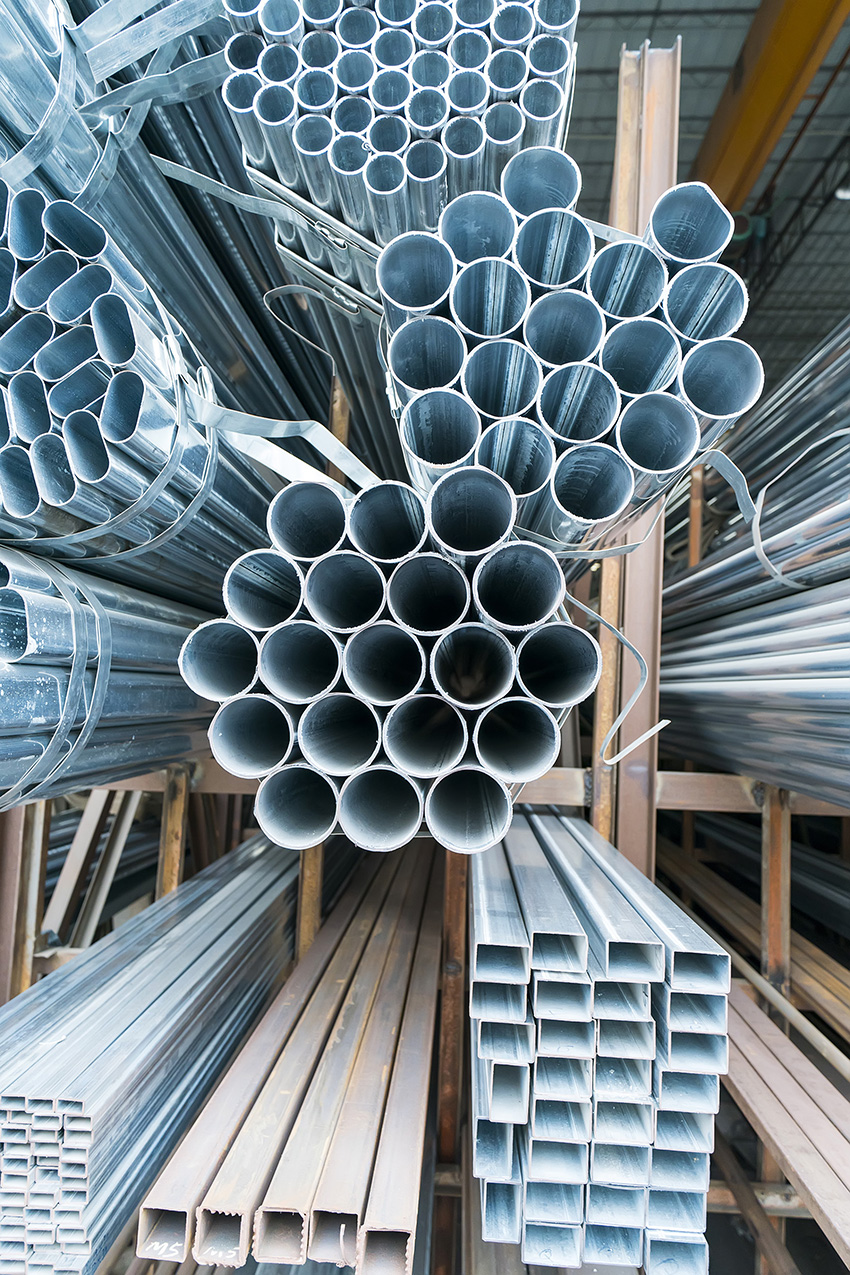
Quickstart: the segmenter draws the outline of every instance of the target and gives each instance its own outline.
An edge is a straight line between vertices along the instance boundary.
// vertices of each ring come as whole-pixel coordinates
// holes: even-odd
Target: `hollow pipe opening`
[[[462,388],[481,415],[495,419],[522,415],[535,400],[540,389],[542,374],[539,362],[531,351],[516,341],[499,339],[489,341],[475,347],[467,357],[461,377]]]
[[[477,758],[484,769],[508,784],[529,782],[543,775],[556,763],[561,747],[561,735],[558,723],[548,708],[530,699],[516,697],[503,700],[484,711],[476,723],[473,740]]]
[[[407,844],[415,835],[421,825],[423,805],[422,797],[416,785],[405,775],[389,766],[375,766],[350,777],[343,786],[340,798],[340,826],[347,837],[362,849],[378,852],[388,852]]]
[[[517,229],[516,221],[510,210],[498,196],[485,192],[474,191],[458,196],[448,204],[441,215],[439,226],[439,237],[448,245],[457,261],[462,264],[467,264],[482,258],[505,257],[510,252]]]
[[[441,636],[435,644],[431,657],[431,674],[435,687],[450,702],[464,709],[485,708],[505,696],[514,682],[516,663],[512,646],[503,634],[482,624],[467,623],[460,625]]]
[[[214,758],[228,773],[245,778],[258,778],[269,773],[283,763],[291,751],[293,740],[292,723],[283,706],[269,696],[245,693],[223,703],[216,713],[209,728],[209,741]]]
[[[274,546],[283,553],[302,561],[313,561],[338,548],[345,536],[346,522],[345,504],[335,490],[324,484],[311,482],[293,482],[279,492],[270,503],[267,520],[268,532]]]
[[[386,621],[377,623],[353,635],[346,644],[343,664],[345,680],[354,694],[373,704],[384,706],[395,704],[418,690],[425,676],[426,662],[422,646],[414,635],[394,623]]]
[[[505,787],[499,780],[476,767],[461,767],[437,779],[430,789],[426,803],[426,819],[429,830],[436,840],[450,850],[468,854],[482,851],[502,839],[510,826],[512,807],[510,797]]]
[[[384,747],[391,762],[401,770],[420,778],[433,778],[454,768],[461,760],[466,752],[468,736],[466,725],[459,711],[439,696],[416,694],[394,705],[385,718],[383,733]]]
[[[254,635],[231,620],[213,619],[202,624],[189,635],[182,648],[179,658],[179,669],[184,680],[195,693],[214,701],[223,701],[233,696],[247,692],[255,684],[257,673],[258,649]]]
[[[484,621],[509,632],[526,631],[543,623],[551,617],[563,601],[565,590],[564,577],[555,555],[544,547],[516,540],[496,549],[479,563],[475,571],[472,584],[474,602]]]
[[[353,695],[342,693],[332,693],[312,702],[305,710],[298,725],[298,739],[304,758],[322,772],[335,775],[348,775],[373,761],[380,747],[381,725],[374,707]]]
[[[307,620],[292,620],[275,627],[264,635],[259,650],[259,675],[262,682],[275,696],[292,703],[306,703],[329,692],[339,680],[342,666],[342,654],[340,645],[330,633],[319,625]]]
[[[449,472],[439,479],[429,493],[427,511],[429,526],[436,540],[450,552],[460,555],[480,555],[496,546],[510,534],[516,512],[516,498],[506,482],[488,470],[473,466],[466,466]]]
[[[426,537],[426,519],[422,497],[409,486],[395,481],[386,481],[361,492],[349,509],[348,531],[351,541],[357,550],[368,557],[383,563],[395,563],[420,549]]]
[[[339,632],[350,633],[375,620],[383,608],[385,597],[385,582],[380,570],[375,564],[355,553],[347,552],[335,552],[314,562],[308,572],[305,583],[305,600],[310,613],[317,622]]]
[[[308,765],[294,763],[274,772],[265,778],[260,785],[255,802],[255,814],[261,830],[276,844],[293,849],[304,849],[315,845],[327,838],[336,826],[338,806],[338,791],[330,779]]]
[[[525,637],[517,650],[517,681],[527,695],[551,708],[560,708],[581,702],[593,692],[601,674],[601,654],[597,642],[589,633],[570,624],[558,622],[545,625]]]
[[[437,553],[422,553],[406,560],[398,565],[390,578],[387,595],[389,610],[396,622],[420,636],[435,636],[458,624],[467,613],[470,599],[470,588],[466,577],[456,564]]]
[[[545,377],[538,398],[538,415],[541,422],[556,440],[568,442],[586,442],[600,440],[612,429],[620,410],[620,396],[616,383],[609,373],[590,363],[573,363],[556,368]]]

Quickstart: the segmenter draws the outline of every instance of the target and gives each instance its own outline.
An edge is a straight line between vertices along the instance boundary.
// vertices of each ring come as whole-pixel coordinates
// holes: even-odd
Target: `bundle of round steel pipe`
[[[0,472],[4,540],[25,542],[29,551],[91,567],[100,574],[145,587],[156,579],[158,592],[203,606],[213,603],[230,563],[241,552],[264,544],[265,511],[273,490],[224,437],[213,444],[206,427],[199,424],[175,360],[183,359],[193,375],[203,371],[196,355],[103,226],[69,201],[47,201],[37,191],[24,190],[10,197],[4,241],[16,266],[15,307],[0,326],[0,392],[4,403]]]
[[[3,161],[15,189],[31,188],[74,201],[96,216],[204,352],[226,401],[267,416],[282,410],[295,419],[321,415],[327,376],[320,362],[306,358],[303,344],[288,337],[263,306],[260,282],[280,277],[272,227],[229,204],[194,195],[178,198],[152,159],[151,152],[247,190],[240,148],[226,109],[217,92],[194,97],[188,104],[152,102],[125,87],[145,74],[146,58],[139,60],[138,43],[126,42],[124,14],[101,15],[98,0],[81,0],[74,15],[79,23],[97,12],[98,32],[111,64],[94,68],[94,79],[73,69],[80,55],[76,34],[41,5],[3,2],[0,11],[9,63],[0,95]],[[187,64],[211,52],[210,33],[174,39],[163,31],[148,48],[157,58],[150,72],[192,76]],[[32,136],[55,127],[52,102],[64,103],[70,93],[75,109],[68,110],[52,146],[25,147]],[[104,99],[116,84],[129,99],[125,107],[114,106],[124,123],[119,161],[109,122],[118,118]],[[291,299],[282,303],[291,327],[309,337],[313,327]],[[244,64],[250,45],[244,41],[230,53]],[[38,263],[38,244],[28,259]]]
[[[553,30],[525,4],[495,10],[482,26],[477,12],[463,13],[441,3],[409,4],[399,10],[378,6],[368,15],[352,0],[336,6],[332,17],[316,19],[305,0],[267,0],[256,9],[250,47],[245,41],[244,16],[231,17],[239,44],[231,58],[232,72],[220,91],[241,143],[245,162],[382,245],[404,230],[436,231],[442,209],[454,196],[477,189],[498,192],[502,171],[522,146],[558,146],[564,132],[574,71],[573,22]],[[303,252],[312,260],[317,245],[295,230]]]
[[[624,525],[668,494],[703,450],[721,442],[726,432],[759,396],[764,375],[756,352],[733,336],[746,311],[746,290],[735,274],[715,262],[731,235],[732,219],[707,186],[690,182],[664,193],[653,209],[645,238],[619,238],[596,249],[592,230],[574,209],[582,181],[571,157],[550,146],[533,145],[508,160],[500,177],[501,195],[475,190],[449,201],[440,218],[436,235],[409,231],[390,242],[379,256],[376,276],[388,330],[388,389],[401,411],[400,438],[410,478],[423,493],[457,466],[483,465],[507,481],[518,501],[516,523],[564,557],[614,544]],[[568,579],[582,570],[576,563],[568,569]]]
[[[440,952],[442,874],[440,857],[426,844],[420,849],[361,864],[310,948],[267,1009],[145,1199],[140,1212],[137,1251],[142,1258],[244,1269],[254,1259],[276,1270],[305,1269],[323,1273],[331,1268],[310,1263],[343,1263],[365,1273],[405,1275],[422,1270],[420,1244],[412,1264],[423,1174]]]
[[[197,752],[215,706],[205,694],[187,686],[178,674],[177,659],[186,637],[206,616],[202,611],[70,569],[58,571],[47,562],[12,550],[0,550],[0,654],[3,694],[0,698],[0,787],[5,803],[66,792],[92,782],[101,784],[143,772]]]
[[[719,1076],[727,1067],[727,996],[731,985],[729,955],[583,819],[556,818],[552,815],[517,814],[501,845],[474,860],[470,873],[470,950],[471,1174],[481,1182],[481,1231],[485,1241],[520,1245],[520,1261],[536,1267],[622,1264],[654,1270],[706,1271],[705,1217],[714,1116],[719,1106]]]
[[[267,523],[274,548],[251,551],[232,564],[223,595],[228,617],[201,624],[184,643],[179,665],[190,689],[221,704],[209,730],[210,747],[220,764],[232,773],[261,780],[255,806],[259,826],[277,843],[296,849],[317,843],[337,828],[361,848],[383,852],[405,844],[425,825],[438,842],[462,853],[476,853],[498,840],[511,816],[511,786],[521,785],[550,769],[560,748],[559,719],[592,692],[600,673],[599,649],[592,637],[563,618],[565,587],[560,564],[551,552],[525,540],[510,540],[517,501],[507,483],[490,470],[475,466],[447,469],[426,500],[407,484],[384,482],[346,501],[335,490],[317,483],[294,483],[280,491],[270,506]]]
[[[69,1262],[83,1275],[94,1272],[138,1205],[290,961],[293,950],[298,866],[261,836],[252,839],[131,920],[51,977],[22,994],[0,1012],[0,1104],[4,1163],[4,1259],[54,1270]],[[45,1193],[34,1188],[49,1163],[51,1188]],[[21,1225],[12,1233],[7,1227],[19,1216]]]

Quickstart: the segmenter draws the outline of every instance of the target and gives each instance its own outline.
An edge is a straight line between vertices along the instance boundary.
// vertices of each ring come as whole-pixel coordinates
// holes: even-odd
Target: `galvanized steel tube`
[[[435,637],[459,624],[467,614],[471,596],[469,584],[462,570],[451,560],[438,553],[420,553],[398,564],[388,582],[387,597],[389,611],[398,624],[419,637]]]
[[[383,727],[383,746],[390,761],[401,770],[418,778],[429,779],[451,771],[460,763],[466,752],[468,735],[466,724],[461,713],[439,696],[420,693],[400,701],[391,708],[385,719]]]
[[[516,220],[505,203],[494,194],[481,191],[471,191],[453,198],[441,215],[439,226],[439,236],[449,247],[458,263],[466,264],[485,257],[508,257],[517,231]]]
[[[542,371],[536,356],[526,347],[517,341],[497,339],[476,346],[468,355],[464,364],[461,379],[462,388],[482,417],[493,420],[522,415],[528,410],[537,397],[542,380]]]
[[[270,696],[259,694],[242,694],[224,702],[218,710],[209,728],[209,741],[214,758],[228,773],[245,778],[257,778],[269,774],[288,759],[294,742],[293,721],[284,706]]]
[[[259,650],[258,672],[262,684],[279,699],[297,704],[304,704],[329,692],[337,685],[342,671],[342,648],[339,642],[327,629],[311,621],[298,619],[287,621],[264,633]]]
[[[317,844],[328,837],[336,825],[339,802],[338,789],[331,779],[305,763],[291,763],[267,776],[260,785],[255,802],[255,814],[260,828],[275,844],[292,849],[304,849]]]
[[[445,474],[435,483],[428,495],[427,510],[428,527],[431,535],[443,552],[464,562],[474,562],[509,538],[516,512],[516,498],[506,482],[490,471],[476,466],[465,466]]]
[[[473,854],[485,849],[503,837],[510,823],[512,810],[510,797],[503,783],[483,770],[473,766],[463,766],[435,780],[429,791],[425,806],[425,816],[429,831],[440,844],[458,853]]]
[[[439,317],[429,316],[410,320],[397,329],[389,344],[387,363],[397,392],[404,404],[421,391],[450,388],[456,384],[464,367],[466,348],[462,335],[452,323]]]

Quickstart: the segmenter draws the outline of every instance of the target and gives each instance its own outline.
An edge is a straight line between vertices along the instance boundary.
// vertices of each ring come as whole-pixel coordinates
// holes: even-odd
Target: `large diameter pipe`
[[[521,541],[515,541],[498,548],[481,560],[475,570],[472,583],[473,600],[481,620],[516,638],[546,622],[562,604],[565,591],[565,582],[558,560],[544,547]]]
[[[290,484],[277,493],[269,506],[267,521],[268,532],[273,545],[283,554],[303,562],[311,562],[339,548],[345,538],[347,517],[345,504],[337,492],[325,484],[306,481],[298,481]]]
[[[437,0],[427,0],[415,12],[412,23],[412,29],[417,45],[424,49],[441,50],[447,47],[454,33],[456,20],[452,5],[435,2]]]
[[[689,264],[716,261],[730,242],[734,229],[734,219],[710,188],[702,182],[686,182],[673,187],[660,196],[651,212],[645,238],[666,261],[671,272]]]
[[[258,644],[253,634],[229,619],[213,619],[202,624],[191,633],[183,645],[178,662],[181,675],[190,688],[207,699],[220,702],[248,691],[254,686],[257,678]]]
[[[557,208],[572,210],[576,205],[581,189],[581,174],[577,164],[570,156],[553,147],[526,147],[510,160],[501,176],[501,195],[519,218],[525,218],[538,211]]]
[[[672,485],[693,460],[700,446],[700,431],[695,416],[682,401],[664,393],[652,393],[633,400],[627,404],[616,426],[615,437],[617,448],[629,463],[635,474],[634,503],[643,503],[660,495]]]
[[[532,9],[527,5],[516,2],[509,2],[497,7],[490,24],[491,40],[494,48],[505,48],[523,50],[529,46],[535,33],[535,21]]]
[[[260,829],[274,844],[297,850],[309,848],[325,840],[336,826],[339,803],[338,789],[331,779],[305,763],[293,763],[273,772],[261,782],[255,802],[255,813]]]
[[[353,693],[369,703],[382,707],[393,705],[418,691],[426,675],[426,658],[421,644],[411,632],[390,621],[383,621],[368,627],[351,636],[345,646],[343,661],[344,678]]]
[[[536,356],[522,344],[514,340],[495,339],[476,346],[469,354],[464,364],[461,379],[461,387],[481,416],[491,421],[524,414],[536,400],[542,380],[542,370]]]
[[[340,793],[339,820],[341,829],[353,843],[363,849],[375,852],[389,852],[399,848],[413,839],[421,825],[423,810],[423,798],[418,786],[411,778],[393,767],[384,764],[370,767],[348,777]]]
[[[337,639],[322,626],[308,620],[290,620],[268,631],[260,642],[258,670],[261,682],[272,694],[285,701],[297,704],[307,703],[328,693],[336,686],[342,672],[342,648]]]
[[[297,0],[262,0],[259,11],[259,23],[263,34],[268,42],[298,45],[304,39],[305,31],[303,10]]]
[[[595,359],[606,333],[605,317],[597,303],[584,293],[569,288],[560,291],[544,294],[532,303],[523,326],[524,341],[538,358],[545,373],[568,364],[585,362]]]
[[[634,477],[628,462],[612,448],[600,443],[587,443],[571,448],[560,457],[553,472],[547,501],[536,518],[533,529],[565,545],[581,546],[594,540],[623,513],[631,501],[634,489]]]
[[[231,35],[223,50],[226,63],[230,70],[234,72],[243,71],[257,71],[260,56],[265,46],[262,37],[254,31],[238,31]]]
[[[525,694],[552,709],[559,709],[580,703],[593,692],[601,676],[602,664],[601,653],[597,642],[589,633],[566,622],[548,623],[527,635],[517,649],[517,682]]]
[[[389,711],[383,725],[383,746],[390,761],[399,769],[413,776],[424,779],[435,778],[452,770],[460,763],[466,752],[468,737],[466,724],[461,713],[438,695],[415,694],[397,703]]]
[[[242,694],[224,702],[217,711],[209,729],[209,742],[214,758],[228,773],[244,778],[261,778],[276,769],[288,759],[293,747],[294,733],[292,720],[284,706],[270,696],[258,694]]]
[[[330,115],[337,96],[337,83],[333,74],[328,69],[307,69],[297,78],[295,86],[295,97],[299,110],[304,114],[313,114]]]
[[[496,0],[455,0],[455,10],[458,27],[478,30],[484,30],[488,28],[496,7]]]
[[[445,473],[458,466],[471,464],[481,432],[480,419],[470,401],[456,391],[437,389],[418,394],[405,405],[400,419],[399,432],[406,466],[413,480],[421,490],[427,490]]]
[[[471,563],[481,558],[509,538],[516,514],[516,498],[506,482],[490,471],[476,466],[465,466],[445,474],[432,488],[428,496],[427,513],[429,531],[441,551],[463,563]]]
[[[521,271],[515,265],[497,256],[480,258],[462,267],[453,284],[450,296],[451,314],[469,344],[476,344],[493,337],[509,338],[515,335],[524,323],[531,301],[529,284]]]
[[[478,709],[487,707],[508,694],[516,675],[516,659],[510,643],[503,634],[483,624],[468,623],[459,625],[441,636],[435,644],[431,656],[431,675],[435,688],[449,702],[462,709]]]
[[[376,15],[381,25],[387,27],[408,27],[418,6],[418,0],[377,0],[375,8]]]
[[[336,22],[335,33],[343,49],[369,49],[373,41],[381,28],[381,20],[374,10],[362,7],[345,8]]]
[[[653,318],[626,319],[614,325],[607,334],[600,353],[600,364],[613,378],[625,398],[668,389],[676,379],[682,366],[681,349],[674,333],[662,322]]]
[[[432,235],[419,232],[412,232],[402,235],[386,246],[379,256],[376,270],[378,286],[389,329],[394,332],[409,319],[424,317],[436,313],[446,306],[455,273],[456,263],[451,249]]]
[[[426,537],[426,520],[423,499],[414,489],[400,482],[387,481],[373,487],[364,489],[352,503],[348,513],[348,534],[352,544],[362,554],[381,564],[393,565],[421,549]]]
[[[619,390],[612,376],[593,363],[577,362],[554,368],[544,379],[537,400],[537,414],[542,426],[558,444],[598,441],[605,437],[614,426],[620,411],[621,402]]]
[[[525,418],[509,418],[493,423],[482,435],[475,449],[475,464],[490,470],[506,481],[516,496],[517,506],[516,522],[519,527],[525,525],[524,520],[530,516],[541,494],[547,489],[556,454],[553,441],[539,425]]]
[[[464,265],[483,258],[507,257],[511,249],[517,229],[516,219],[504,202],[491,192],[472,191],[453,198],[442,213],[439,224],[439,236],[450,248],[457,262]]]
[[[304,589],[305,602],[310,613],[317,622],[338,633],[349,634],[375,621],[383,610],[386,590],[384,578],[379,568],[372,562],[356,553],[348,552],[336,552],[328,554],[314,562],[307,573]]]
[[[379,751],[381,739],[381,722],[374,708],[363,700],[354,695],[334,692],[314,701],[304,710],[298,725],[298,741],[305,760],[324,773],[338,776],[349,775],[372,762]]]
[[[407,70],[416,50],[416,44],[410,32],[404,28],[383,28],[374,38],[371,48],[373,59],[379,69]]]
[[[461,622],[467,613],[471,596],[469,583],[461,570],[455,563],[438,553],[420,553],[398,564],[388,583],[387,598],[389,611],[398,624],[420,637],[432,637],[443,633]]]
[[[473,743],[478,761],[486,771],[508,784],[530,782],[548,772],[556,762],[561,748],[561,732],[557,721],[550,710],[540,703],[527,698],[513,697],[498,702],[480,714],[473,733]]]
[[[304,578],[298,565],[276,550],[251,550],[236,560],[227,572],[223,587],[224,603],[230,617],[246,628],[259,632],[266,631],[293,617],[301,606],[304,594]]]
[[[375,119],[374,109],[368,99],[362,96],[348,95],[338,99],[334,106],[331,117],[334,128],[340,133],[353,133],[365,136],[369,131]],[[371,12],[369,9],[361,12]]]
[[[507,788],[500,780],[478,767],[464,765],[434,781],[426,799],[425,816],[429,832],[440,844],[457,853],[472,854],[485,850],[502,839],[509,828],[512,816],[512,804]]]
[[[513,259],[529,278],[534,298],[546,292],[577,284],[587,271],[593,254],[593,238],[585,222],[576,214],[566,209],[545,209],[528,216],[520,225],[513,249]]]
[[[682,398],[695,414],[701,429],[701,447],[708,447],[714,444],[738,418],[754,406],[761,394],[764,383],[764,368],[757,354],[746,342],[730,337],[704,341],[693,347],[682,362],[679,374],[679,391]]]
[[[663,309],[666,320],[676,333],[684,350],[688,349],[698,341],[730,336],[740,327],[746,316],[748,305],[748,294],[742,278],[727,266],[716,263],[704,263],[684,267],[670,280],[663,301]]]
[[[483,70],[492,52],[491,42],[482,30],[461,27],[453,37],[448,47],[448,57],[455,67],[466,70]]]
[[[426,88],[443,88],[448,82],[454,68],[452,63],[446,53],[440,50],[422,49],[414,57],[411,63],[410,70],[411,81],[415,89]]]
[[[587,290],[610,320],[644,317],[653,314],[661,303],[667,283],[667,272],[663,262],[656,252],[645,243],[620,241],[605,245],[596,255],[588,275]]]
[[[428,316],[404,323],[394,334],[389,345],[387,362],[397,392],[402,402],[406,403],[415,395],[427,390],[450,388],[456,384],[464,366],[466,355],[466,346],[461,334],[454,324],[440,317]]]

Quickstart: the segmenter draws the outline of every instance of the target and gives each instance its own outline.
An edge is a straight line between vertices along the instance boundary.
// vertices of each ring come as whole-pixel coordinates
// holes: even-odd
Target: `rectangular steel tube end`
[[[199,1265],[239,1267],[245,1264],[250,1247],[249,1222],[244,1214],[221,1212],[198,1207],[196,1214],[196,1237],[191,1254]]]
[[[584,933],[548,933],[536,932],[532,934],[531,965],[534,970],[550,972],[580,973],[585,971],[587,966],[588,940]]]
[[[646,1248],[645,1269],[646,1275],[655,1275],[670,1268],[675,1263],[674,1269],[682,1275],[708,1275],[708,1246],[703,1236],[699,1235],[647,1229],[646,1234]]]
[[[589,1264],[628,1266],[641,1266],[644,1230],[637,1228],[592,1224],[587,1224],[585,1228],[584,1261]]]
[[[188,1211],[163,1209],[143,1206],[140,1210],[136,1250],[137,1256],[154,1260],[182,1263],[188,1255],[191,1239]]]
[[[262,1207],[256,1211],[254,1225],[254,1255],[258,1263],[301,1265],[306,1259],[306,1235],[307,1219],[304,1214],[296,1211]]]
[[[472,978],[484,982],[496,982],[512,984],[524,984],[528,982],[530,975],[528,948],[498,943],[475,942],[474,948]]]
[[[359,1256],[357,1268],[361,1275],[408,1275],[412,1259],[412,1237],[409,1231],[387,1231],[365,1228],[361,1232],[359,1244]]]
[[[307,1252],[307,1258],[317,1262],[351,1266],[356,1264],[357,1248],[357,1237],[359,1220],[356,1214],[340,1213],[317,1209],[312,1215],[310,1223],[310,1234]]]
[[[731,986],[731,962],[727,953],[688,951],[677,951],[672,954],[670,984],[673,991],[684,991],[720,995],[728,994]]]
[[[581,1264],[582,1242],[583,1238],[581,1225],[558,1225],[527,1223],[523,1227],[521,1259],[526,1264],[553,1266],[564,1268],[578,1268]]]
[[[606,973],[608,977],[635,982],[663,982],[665,978],[666,953],[663,944],[658,941],[634,942],[615,940],[609,940],[607,946],[607,966]]]

